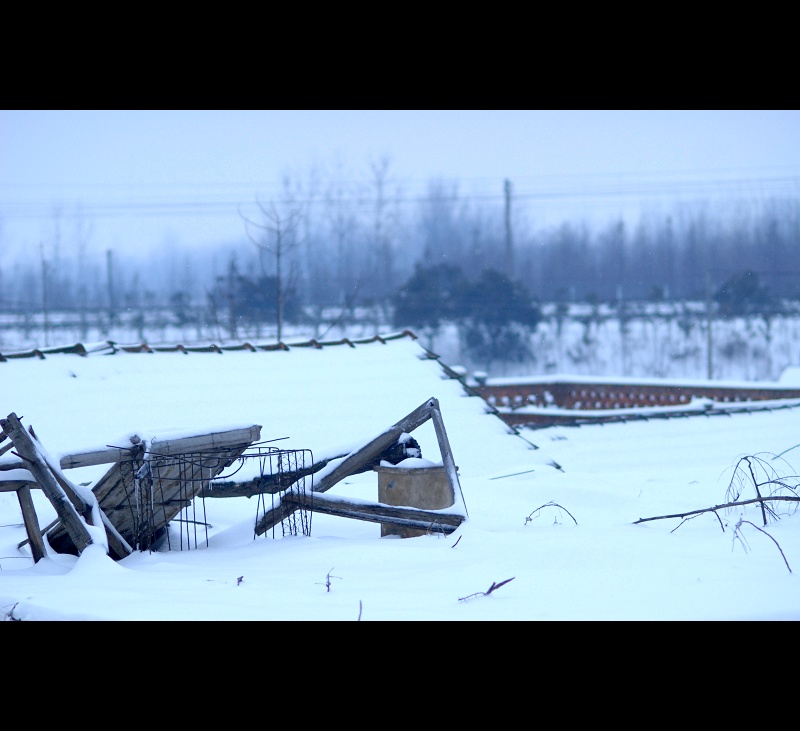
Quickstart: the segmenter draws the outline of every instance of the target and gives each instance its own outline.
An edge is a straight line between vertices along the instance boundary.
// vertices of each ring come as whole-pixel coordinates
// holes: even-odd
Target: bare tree
[[[389,194],[388,188],[391,183],[390,169],[390,160],[386,155],[375,161],[371,161],[370,166],[372,178],[371,182],[374,192],[374,207],[373,211],[370,277],[374,284],[372,295],[376,301],[386,298],[396,283],[396,266],[393,242],[397,220],[396,202]]]
[[[290,268],[288,280],[284,281],[284,265],[288,253],[300,244],[298,233],[303,217],[303,209],[299,206],[292,206],[284,216],[273,201],[267,204],[255,199],[264,220],[263,224],[253,221],[239,212],[245,223],[248,237],[257,248],[259,253],[259,261],[263,274],[267,275],[267,268],[264,263],[264,255],[269,254],[274,258],[276,277],[276,317],[277,341],[281,341],[283,324],[284,310],[287,294],[292,288],[298,273],[294,268]],[[260,230],[260,236],[254,237],[251,233],[251,226]]]

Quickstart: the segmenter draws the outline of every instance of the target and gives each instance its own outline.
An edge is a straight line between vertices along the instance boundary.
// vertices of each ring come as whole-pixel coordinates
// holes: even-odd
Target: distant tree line
[[[385,307],[394,323],[432,330],[444,319],[455,318],[464,324],[465,337],[479,351],[483,342],[506,342],[509,354],[515,352],[509,327],[535,328],[537,303],[715,300],[723,312],[734,312],[742,302],[763,311],[778,307],[781,300],[800,300],[800,200],[786,199],[715,207],[694,205],[660,215],[643,213],[636,226],[615,219],[596,230],[577,220],[547,229],[535,229],[535,209],[515,204],[510,184],[496,199],[486,200],[460,194],[456,182],[430,181],[425,194],[411,200],[394,182],[387,159],[371,165],[366,181],[350,183],[313,174],[307,181],[285,179],[282,194],[268,202],[242,202],[242,239],[202,252],[166,243],[161,250],[133,256],[107,249],[90,255],[90,232],[84,221],[71,232],[61,220],[54,220],[53,238],[21,261],[0,260],[0,312],[106,309],[111,322],[118,311],[170,306],[180,318],[197,317],[198,311],[233,330],[237,321],[293,322],[323,308]]]

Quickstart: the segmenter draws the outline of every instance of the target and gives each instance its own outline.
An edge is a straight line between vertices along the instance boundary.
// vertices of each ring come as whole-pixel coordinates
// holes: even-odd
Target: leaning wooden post
[[[85,524],[58,483],[30,437],[22,426],[16,414],[12,412],[7,419],[0,419],[3,433],[8,435],[20,456],[26,463],[26,467],[36,480],[55,509],[66,531],[80,554],[93,541]]]
[[[34,563],[36,563],[46,556],[46,549],[31,494],[29,485],[23,485],[16,491],[23,517],[24,523],[31,547]]]
[[[467,510],[457,473],[457,469],[444,425],[443,420],[437,399],[433,398],[429,400],[431,416],[434,426],[443,462],[450,484],[454,496],[459,495],[463,507],[465,516],[468,517]]]

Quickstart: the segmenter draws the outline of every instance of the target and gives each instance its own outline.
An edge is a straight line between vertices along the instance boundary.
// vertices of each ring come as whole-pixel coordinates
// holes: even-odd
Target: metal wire
[[[206,501],[211,480],[226,480],[240,472],[246,465],[256,463],[258,470],[257,484],[262,488],[257,494],[256,523],[268,509],[280,509],[282,536],[311,535],[311,510],[284,505],[282,498],[290,488],[303,495],[313,490],[312,468],[313,456],[310,450],[284,450],[258,443],[234,459],[222,451],[219,455],[210,452],[167,455],[152,452],[120,462],[120,471],[126,488],[123,508],[130,512],[133,534],[131,544],[135,550],[153,551],[166,544],[167,550],[192,550],[203,542],[208,548],[209,540]],[[184,507],[166,524],[167,507],[177,502]],[[170,531],[169,525],[177,523],[177,531]],[[198,519],[198,509],[202,509],[202,519]],[[177,546],[173,546],[173,537],[177,537]],[[249,484],[251,471],[247,470]]]
[[[272,447],[257,446],[250,452],[243,455],[244,458],[258,458],[261,483],[275,485],[270,490],[269,510],[273,511],[278,510],[281,517],[281,536],[298,535],[311,536],[311,511],[305,508],[298,508],[287,506],[283,498],[289,489],[304,496],[313,489],[313,475],[309,473],[314,460],[311,450],[283,450]],[[257,500],[256,523],[268,511],[265,493],[262,489]],[[275,538],[275,529],[273,525],[271,537]]]

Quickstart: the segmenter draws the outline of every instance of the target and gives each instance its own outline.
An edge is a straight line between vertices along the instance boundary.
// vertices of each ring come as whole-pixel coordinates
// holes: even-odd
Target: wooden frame
[[[451,532],[468,517],[458,477],[457,471],[437,399],[432,397],[402,419],[363,446],[347,455],[340,464],[315,484],[310,497],[303,497],[301,491],[294,486],[281,497],[277,505],[269,510],[256,522],[255,535],[263,535],[300,507],[356,519],[413,526],[423,529],[446,520]],[[321,499],[320,495],[348,476],[354,474],[396,442],[403,433],[409,433],[429,420],[433,422],[443,462],[455,499],[461,503],[461,507],[448,511],[430,511],[412,508],[400,508],[379,503],[357,504],[335,499]],[[401,510],[411,510],[414,514],[401,514]]]
[[[124,461],[145,457],[147,445],[138,437],[131,437],[131,448],[110,448],[63,457],[57,465],[38,441],[31,427],[27,433],[15,413],[10,413],[7,419],[0,419],[3,441],[8,437],[21,460],[3,462],[2,470],[23,469],[32,475],[33,480],[21,479],[0,481],[0,490],[17,492],[35,563],[46,555],[43,533],[54,551],[80,554],[93,540],[87,526],[92,525],[98,514],[106,534],[109,554],[118,559],[133,553],[135,540],[127,507],[131,478],[123,474],[121,466]],[[155,530],[166,526],[214,476],[240,456],[252,443],[260,438],[260,425],[250,427],[185,437],[151,443],[149,454],[167,460],[166,489],[153,515],[155,523],[149,527]],[[86,494],[64,476],[61,468],[89,466],[108,463],[112,465],[108,472],[94,485],[89,502],[82,495]],[[188,481],[179,479],[176,456],[186,454],[213,455],[211,466],[201,466],[197,475],[193,466],[189,490],[178,493]],[[30,492],[31,487],[41,488],[57,512],[59,518],[41,531],[39,527]]]

